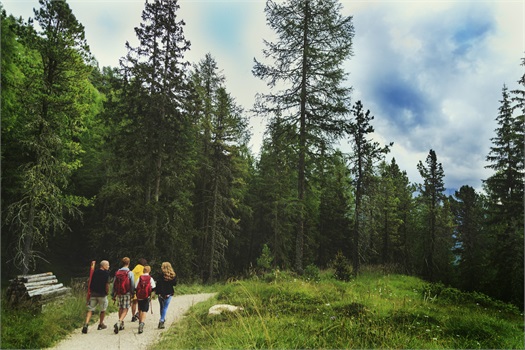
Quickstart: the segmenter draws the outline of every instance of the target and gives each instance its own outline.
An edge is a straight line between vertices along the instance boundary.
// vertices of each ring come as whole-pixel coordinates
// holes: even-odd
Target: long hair
[[[171,264],[168,262],[163,262],[161,266],[161,269],[165,280],[172,280],[174,277],[175,279],[176,274],[173,269]]]

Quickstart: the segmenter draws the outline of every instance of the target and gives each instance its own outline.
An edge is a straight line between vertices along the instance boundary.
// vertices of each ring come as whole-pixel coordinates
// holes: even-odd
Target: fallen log
[[[31,297],[38,295],[42,295],[48,292],[49,291],[51,291],[62,288],[63,286],[63,284],[61,283],[57,283],[59,284],[56,284],[42,288],[33,290],[27,292],[28,296]]]
[[[71,289],[67,287],[62,287],[59,289],[46,291],[41,294],[35,295],[32,299],[36,300],[37,301],[43,301],[45,300],[47,302],[51,300],[69,293]]]
[[[13,279],[6,291],[6,299],[12,306],[35,306],[39,307],[66,294],[71,293],[71,288],[65,287],[62,283],[58,283],[58,280],[52,272],[32,275],[20,275]]]
[[[54,274],[51,272],[48,272],[44,273],[29,275],[18,275],[15,279],[24,282],[29,282],[29,280],[32,280],[40,278],[44,278],[48,276],[52,276]]]
[[[42,288],[42,286],[51,285],[58,283],[58,279],[54,279],[46,281],[38,282],[25,283],[24,285],[27,291],[34,289]]]

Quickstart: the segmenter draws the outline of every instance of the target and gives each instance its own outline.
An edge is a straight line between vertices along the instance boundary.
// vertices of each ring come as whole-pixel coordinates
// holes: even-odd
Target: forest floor
[[[138,334],[139,322],[131,322],[132,313],[130,309],[124,321],[125,329],[115,335],[113,325],[118,321],[118,312],[107,314],[104,322],[109,328],[102,330],[97,330],[98,322],[90,324],[87,335],[81,332],[81,328],[77,329],[65,339],[50,349],[57,350],[86,350],[99,349],[110,350],[117,349],[142,350],[150,348],[159,340],[162,333],[169,330],[171,324],[181,319],[191,306],[197,303],[207,300],[215,295],[215,293],[204,293],[200,294],[181,295],[173,297],[170,303],[166,317],[165,329],[158,329],[158,325],[160,313],[158,299],[152,300],[151,306],[146,318],[144,330],[143,334]]]

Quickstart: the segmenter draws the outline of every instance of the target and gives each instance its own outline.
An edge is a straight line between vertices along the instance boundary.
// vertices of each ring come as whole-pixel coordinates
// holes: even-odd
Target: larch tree
[[[73,195],[68,188],[73,173],[82,165],[79,159],[82,149],[79,138],[84,128],[84,118],[88,112],[91,101],[92,86],[89,81],[91,56],[84,34],[84,27],[78,21],[65,1],[40,0],[41,9],[34,11],[35,19],[39,26],[38,33],[32,27],[33,19],[24,27],[19,39],[29,50],[31,60],[21,66],[23,76],[19,82],[23,99],[24,108],[18,110],[16,121],[17,142],[25,160],[19,165],[17,178],[18,198],[7,207],[6,221],[10,224],[9,229],[15,231],[17,239],[14,261],[24,274],[34,267],[39,254],[37,247],[44,248],[49,235],[63,232],[68,227],[66,219],[69,215],[81,214],[78,207],[88,202],[85,198]]]
[[[344,85],[346,77],[342,64],[352,55],[352,42],[354,31],[351,17],[346,17],[341,14],[342,6],[337,0],[289,0],[282,3],[267,1],[265,11],[269,27],[276,32],[277,38],[275,42],[265,41],[264,58],[270,61],[268,64],[255,60],[253,74],[265,81],[272,92],[265,94],[258,94],[254,108],[257,113],[281,120],[280,124],[290,125],[292,133],[286,137],[293,143],[297,153],[297,219],[295,246],[295,270],[301,274],[303,270],[303,253],[305,238],[305,204],[307,169],[307,155],[313,150],[342,135],[348,112],[347,102],[352,88]]]

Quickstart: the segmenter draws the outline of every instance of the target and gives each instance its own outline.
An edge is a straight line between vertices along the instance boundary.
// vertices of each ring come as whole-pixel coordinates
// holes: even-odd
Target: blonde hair
[[[143,269],[143,273],[149,273],[151,271],[151,267],[149,265],[145,265]]]
[[[161,266],[161,268],[163,275],[166,280],[172,280],[174,277],[175,279],[176,274],[173,269],[171,264],[168,262],[163,262]]]
[[[130,258],[128,257],[124,257],[123,259],[122,257],[121,264],[122,267],[129,266],[130,262]]]

